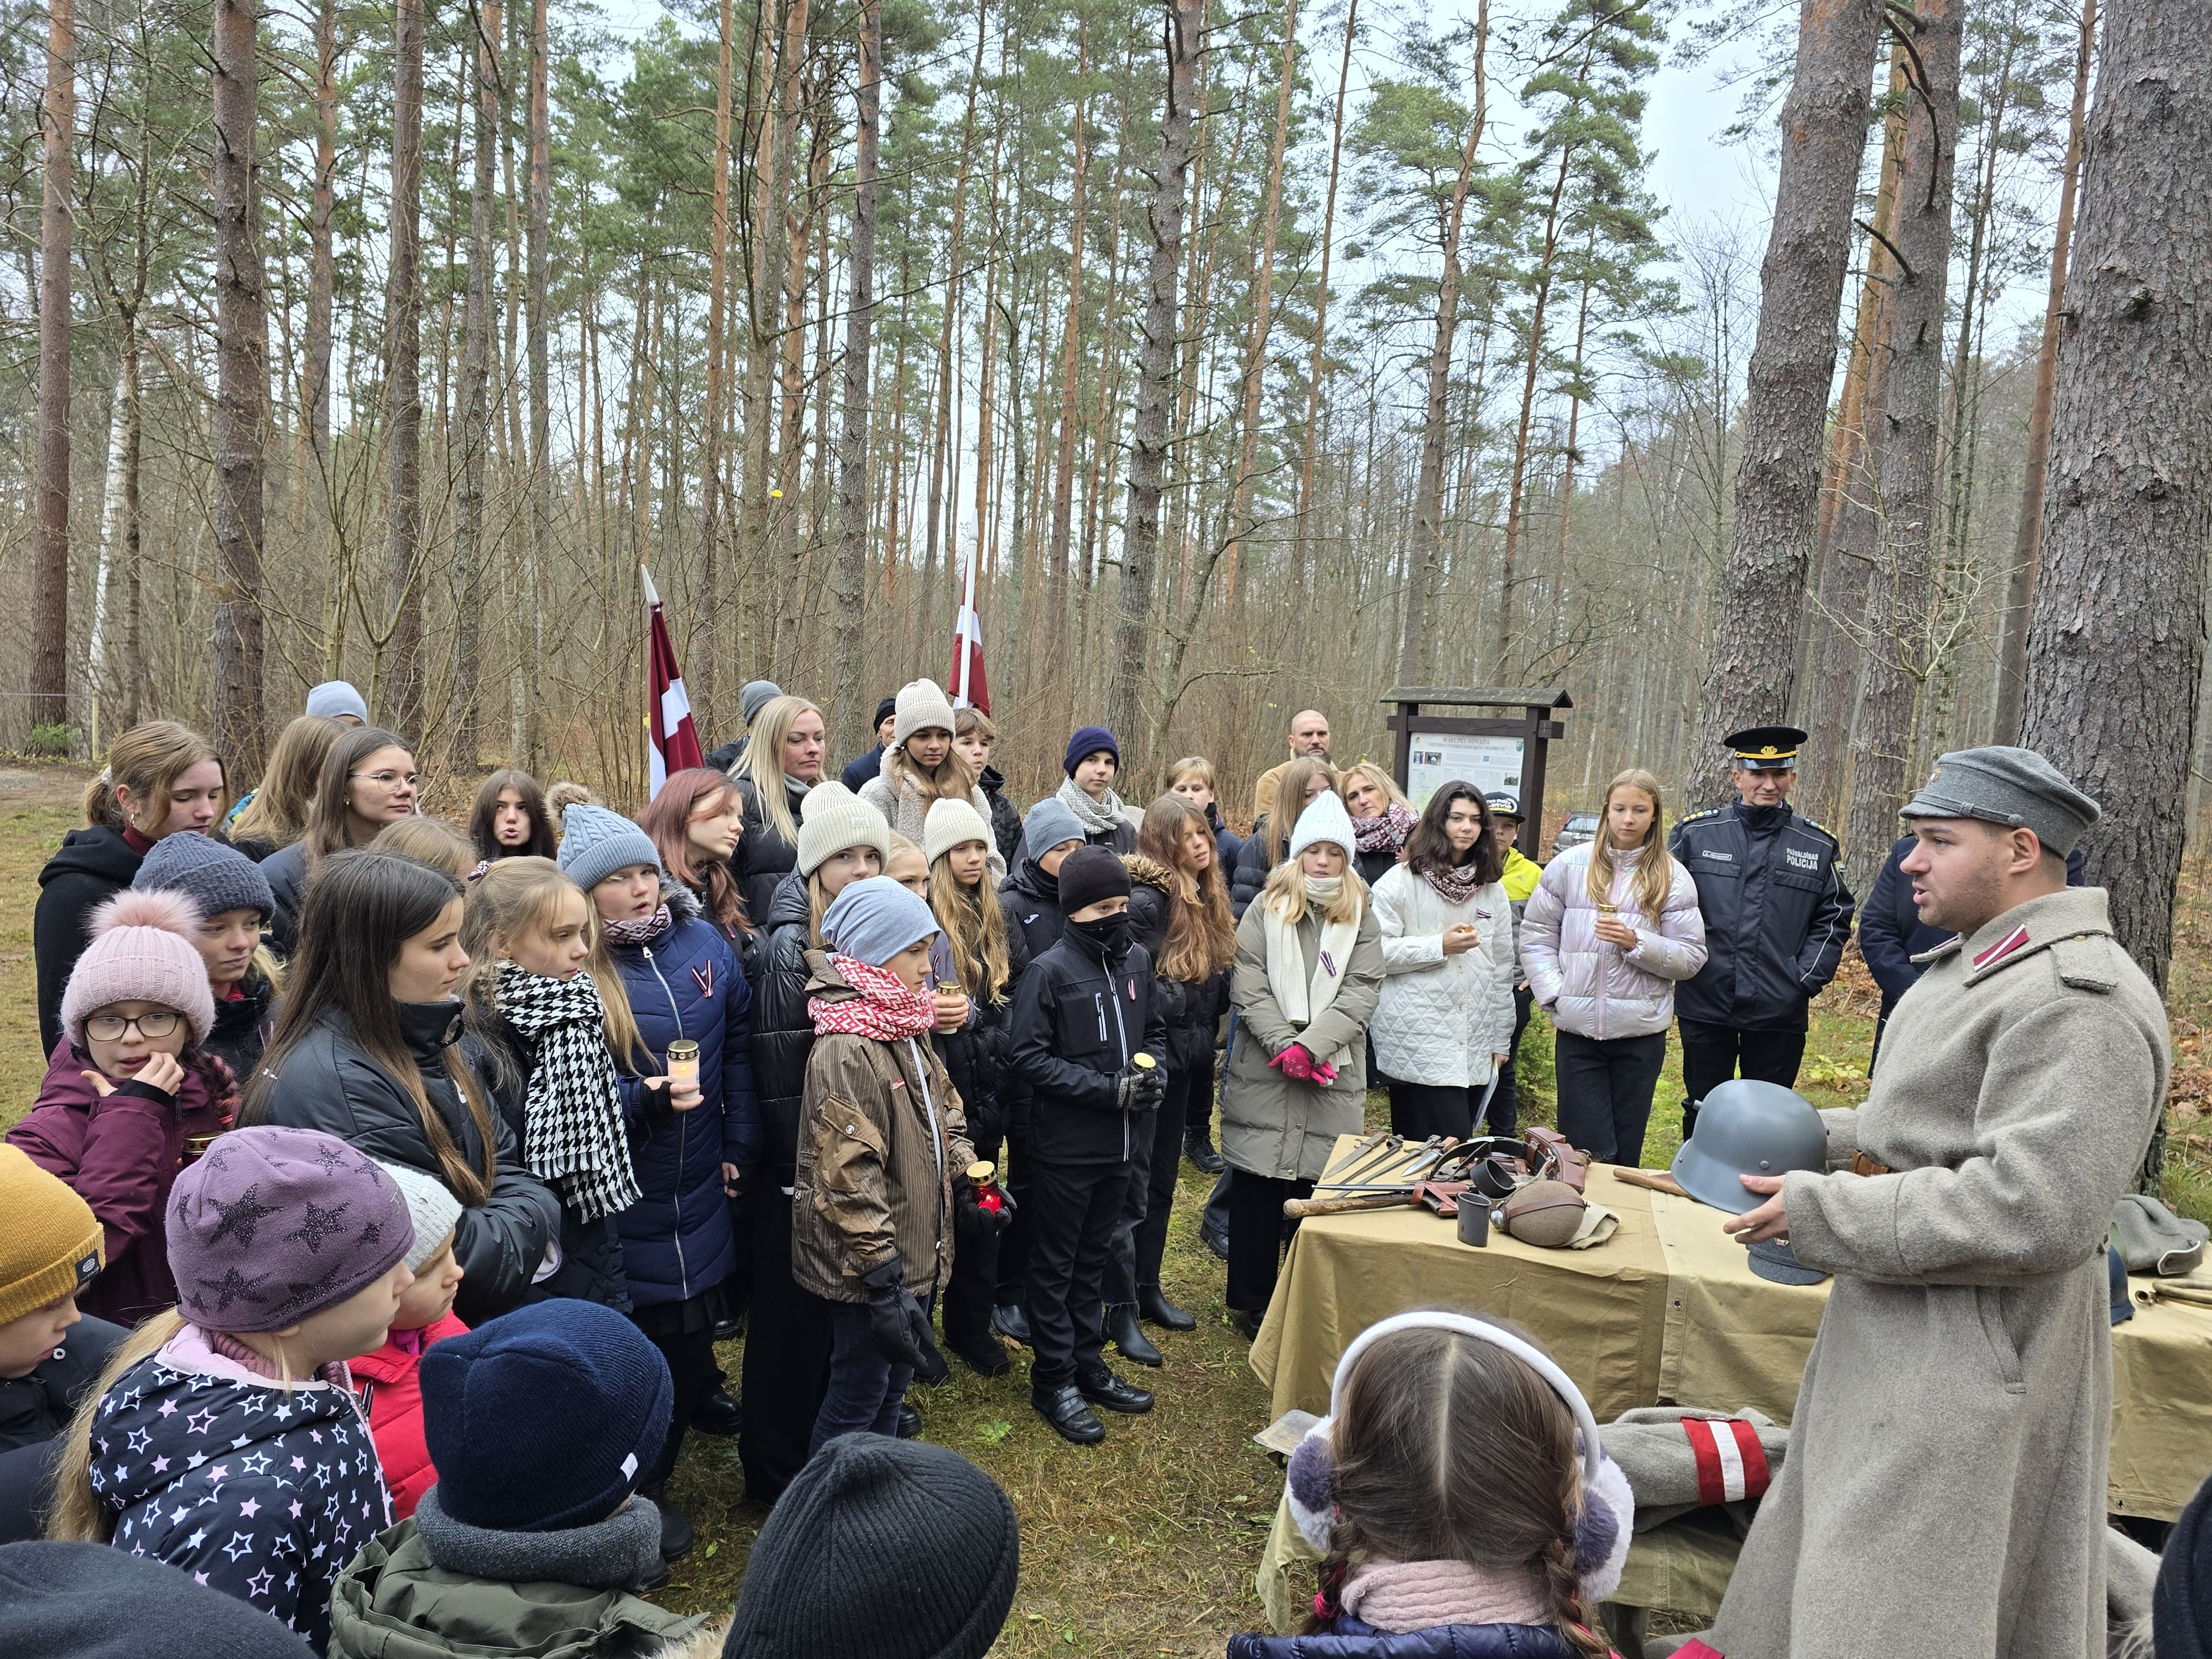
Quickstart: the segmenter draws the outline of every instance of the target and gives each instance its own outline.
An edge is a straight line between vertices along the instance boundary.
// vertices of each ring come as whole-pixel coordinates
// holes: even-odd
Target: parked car
[[[1595,839],[1602,823],[1601,814],[1593,811],[1577,811],[1568,815],[1554,838],[1552,855],[1555,857],[1571,848],[1590,843]]]

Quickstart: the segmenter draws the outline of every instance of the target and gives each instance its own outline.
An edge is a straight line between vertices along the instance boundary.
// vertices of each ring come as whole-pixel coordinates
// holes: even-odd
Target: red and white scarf
[[[908,988],[891,971],[839,953],[831,957],[832,964],[859,996],[842,999],[809,998],[808,1011],[817,1035],[846,1034],[890,1042],[922,1036],[933,1030],[936,1022],[935,1001],[928,992]]]

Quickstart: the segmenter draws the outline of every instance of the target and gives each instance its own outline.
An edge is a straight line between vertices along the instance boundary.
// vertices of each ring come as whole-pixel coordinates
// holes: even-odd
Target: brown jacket
[[[858,1280],[896,1249],[903,1261],[905,1285],[925,1300],[943,1290],[953,1258],[952,1182],[975,1159],[961,1103],[940,1057],[927,1036],[892,1043],[838,1033],[817,1037],[809,1060],[799,1121],[793,1208],[792,1269],[799,1287],[830,1300],[858,1304],[866,1299]],[[858,997],[825,957],[813,953],[809,996],[835,1002]]]

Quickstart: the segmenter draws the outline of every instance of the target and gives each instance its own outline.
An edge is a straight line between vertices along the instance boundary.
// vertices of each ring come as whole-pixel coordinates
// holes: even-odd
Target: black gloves
[[[1121,1074],[1117,1086],[1117,1105],[1124,1111],[1140,1111],[1156,1109],[1164,1099],[1166,1083],[1164,1073],[1157,1066],[1148,1069],[1133,1068]]]
[[[963,1237],[981,1239],[994,1237],[1011,1224],[1015,1205],[1010,1194],[1000,1193],[1005,1208],[994,1211],[984,1208],[979,1202],[976,1189],[964,1175],[957,1177],[954,1185],[954,1220],[957,1233]]]
[[[933,1344],[928,1316],[912,1291],[904,1287],[902,1259],[896,1251],[885,1261],[862,1275],[860,1283],[867,1294],[872,1335],[879,1355],[893,1366],[908,1366],[921,1381],[934,1385],[949,1376],[949,1366]]]

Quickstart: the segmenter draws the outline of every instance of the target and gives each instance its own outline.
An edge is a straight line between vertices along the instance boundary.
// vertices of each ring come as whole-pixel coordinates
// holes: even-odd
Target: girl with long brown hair
[[[708,918],[741,949],[757,931],[744,905],[733,862],[743,837],[744,805],[738,786],[726,774],[707,768],[690,768],[673,773],[635,821],[660,851],[663,869],[700,900]]]
[[[1659,782],[1650,772],[1632,768],[1618,775],[1607,787],[1601,832],[1593,842],[1554,857],[1528,902],[1522,926],[1520,955],[1535,1002],[1549,1012],[1554,1027],[1559,1129],[1575,1145],[1604,1163],[1638,1164],[1656,1085],[1662,1066],[1676,984],[1698,972],[1706,959],[1705,932],[1694,879],[1668,852]]]
[[[1270,876],[1285,860],[1288,837],[1303,813],[1318,795],[1335,790],[1339,775],[1324,756],[1300,756],[1285,763],[1278,775],[1273,807],[1255,822],[1252,836],[1243,843],[1231,878],[1231,908],[1240,921]]]
[[[339,850],[368,847],[386,825],[415,814],[419,808],[420,779],[412,752],[402,738],[381,728],[368,726],[349,731],[332,743],[314,792],[304,834],[264,862],[276,907],[270,930],[278,955],[289,957],[296,940],[301,903],[308,878],[321,860]]]
[[[558,839],[544,789],[531,774],[519,769],[501,768],[491,773],[476,792],[468,822],[468,834],[480,860],[495,862],[501,859],[520,856],[551,859],[556,852]]]
[[[892,830],[920,845],[925,836],[927,815],[935,800],[954,799],[966,802],[988,823],[991,809],[975,769],[955,739],[957,718],[942,690],[932,681],[921,678],[902,688],[896,697],[893,741],[883,755],[878,774],[858,790],[859,799],[881,813]],[[989,846],[994,881],[1006,872],[994,840]]]
[[[404,1164],[440,1179],[464,1206],[454,1249],[465,1273],[458,1308],[471,1326],[518,1305],[528,1291],[560,1224],[556,1196],[520,1166],[514,1142],[462,1046],[462,1006],[454,993],[470,957],[459,944],[464,884],[443,872],[398,854],[362,848],[325,858],[308,893],[279,1021],[246,1091],[242,1121],[325,1130],[387,1162]]]

